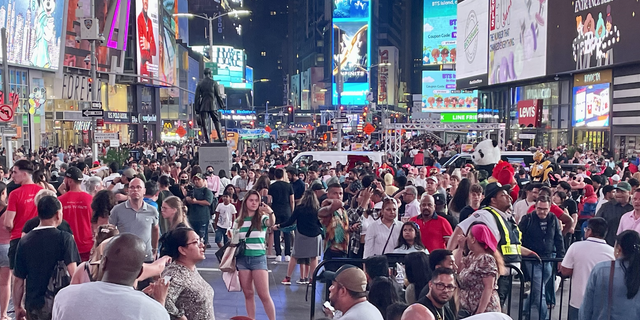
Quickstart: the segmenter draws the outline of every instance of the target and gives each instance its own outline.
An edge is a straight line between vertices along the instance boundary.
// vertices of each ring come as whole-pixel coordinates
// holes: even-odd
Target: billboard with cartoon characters
[[[547,12],[548,0],[524,1],[499,1],[490,1],[489,14],[489,58],[488,67],[489,85],[546,76],[547,44]],[[554,1],[569,3],[571,1]]]
[[[369,90],[370,45],[369,40],[370,8],[368,0],[351,1],[347,0],[334,0],[333,23],[333,104],[338,105],[338,91],[342,91],[340,105],[364,105],[368,103],[366,97]]]
[[[475,117],[469,117],[468,114],[477,114],[478,104],[477,91],[456,90],[456,71],[430,71],[426,70],[422,72],[422,112],[433,112],[442,114],[442,122],[460,122],[454,120],[458,117],[443,116],[446,114],[458,114],[470,121],[464,122],[475,122]]]
[[[556,74],[626,63],[640,60],[638,56],[637,34],[640,23],[640,1],[582,1],[549,1],[549,24],[554,27],[549,30],[548,49],[547,74]]]
[[[453,0],[424,0],[423,39],[423,65],[456,63],[457,20],[457,1]]]
[[[7,46],[7,59],[11,64],[42,69],[55,70],[59,69],[61,40],[63,28],[63,17],[65,6],[65,0],[0,0],[0,27],[6,28],[8,37]]]

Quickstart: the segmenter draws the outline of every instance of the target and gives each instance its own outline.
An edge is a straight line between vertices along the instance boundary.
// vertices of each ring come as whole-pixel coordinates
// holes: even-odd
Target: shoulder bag
[[[384,246],[381,254],[384,255],[385,253],[385,251],[391,236],[394,228],[395,226],[395,221],[392,225],[389,235],[386,241],[385,246]]]
[[[224,250],[220,263],[219,269],[223,272],[232,272],[236,270],[236,257],[243,255],[246,248],[246,239],[251,235],[251,226],[245,236],[245,239],[241,239],[237,244],[231,244],[231,240],[222,248],[216,252],[216,257],[220,251]]]

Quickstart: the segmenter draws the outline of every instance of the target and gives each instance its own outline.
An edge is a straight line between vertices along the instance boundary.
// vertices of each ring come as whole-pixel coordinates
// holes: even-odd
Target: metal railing
[[[553,308],[547,308],[547,306],[542,304],[542,299],[547,289],[544,281],[540,281],[540,287],[535,289],[532,285],[528,294],[524,283],[531,280],[532,273],[528,270],[529,266],[536,266],[543,267],[544,264],[551,264],[550,277],[547,283],[551,283],[555,285],[555,280],[558,273],[557,264],[561,262],[562,258],[549,258],[538,260],[533,258],[523,257],[521,268],[511,265],[505,265],[510,270],[508,278],[509,282],[507,295],[502,309],[504,313],[510,316],[515,320],[564,320],[568,319],[568,302],[571,297],[571,290],[565,291],[565,283],[567,279],[571,289],[571,278],[561,278],[558,290],[552,289],[553,296],[557,302]],[[312,293],[310,304],[310,320],[314,319],[316,311],[316,293],[318,286],[317,282],[324,279],[319,279],[320,271],[328,265],[332,270],[345,264],[351,264],[357,266],[361,266],[365,263],[364,259],[340,258],[330,260],[321,261],[313,272],[310,285]],[[389,267],[395,270],[396,262],[402,262],[404,254],[388,254]],[[534,303],[541,308],[546,308],[546,317],[543,318],[543,312],[538,311],[538,318],[533,318],[530,316]],[[532,295],[538,297],[535,302],[529,301],[525,308],[525,299],[531,300]],[[514,295],[514,286],[519,286],[518,293]],[[517,300],[517,305],[513,300],[514,296]],[[543,273],[542,268],[535,268]],[[535,295],[533,290],[539,290]],[[569,297],[564,299],[567,292]],[[517,306],[517,311],[512,309]],[[307,298],[309,288],[307,286]],[[325,289],[325,299],[327,298]]]

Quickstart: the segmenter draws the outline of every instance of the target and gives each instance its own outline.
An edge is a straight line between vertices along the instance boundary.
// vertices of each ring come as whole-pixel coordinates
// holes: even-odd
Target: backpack
[[[63,288],[69,285],[71,281],[71,277],[68,271],[65,263],[63,257],[61,257],[56,263],[54,267],[45,292],[45,304],[43,308],[52,312],[55,295]],[[64,241],[63,234],[64,233],[60,232],[59,237],[62,250],[62,255],[64,254]]]

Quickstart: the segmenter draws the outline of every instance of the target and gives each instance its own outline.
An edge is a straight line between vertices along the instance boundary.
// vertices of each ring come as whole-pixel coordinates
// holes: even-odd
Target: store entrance
[[[574,129],[574,136],[575,146],[583,149],[584,150],[601,150],[605,148],[609,149],[610,143],[610,132],[607,130],[592,130]]]
[[[82,130],[86,128],[78,127],[75,121],[64,121],[56,120],[54,126],[54,133],[53,137],[54,141],[54,145],[62,147],[67,148],[71,145],[78,146],[82,146],[86,144],[85,142],[88,138],[88,127],[86,130]]]

